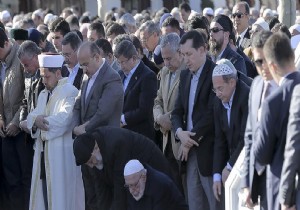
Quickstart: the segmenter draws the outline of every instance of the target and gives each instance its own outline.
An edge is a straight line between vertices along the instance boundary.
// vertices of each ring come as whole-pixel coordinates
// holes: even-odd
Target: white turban
[[[39,67],[48,68],[61,68],[63,64],[64,60],[64,57],[62,55],[56,54],[39,54],[38,57]]]

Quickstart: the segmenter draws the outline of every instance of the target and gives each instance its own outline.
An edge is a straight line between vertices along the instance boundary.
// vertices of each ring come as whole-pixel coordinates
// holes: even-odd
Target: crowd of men
[[[145,10],[138,14],[125,13],[123,9],[108,12],[104,19],[92,18],[86,13],[80,16],[75,8],[65,8],[59,16],[40,9],[28,14],[11,16],[7,10],[0,12],[0,58],[1,64],[0,79],[0,209],[7,210],[99,210],[151,210],[225,210],[225,195],[224,186],[243,148],[245,152],[241,182],[242,206],[251,209],[256,206],[263,210],[300,209],[300,198],[298,178],[300,146],[296,143],[300,135],[300,75],[296,61],[299,54],[300,19],[295,20],[295,24],[289,28],[278,20],[277,13],[263,6],[260,12],[250,7],[246,1],[239,1],[231,10],[206,8],[200,14],[192,10],[188,3],[183,3],[169,12],[165,7],[153,14]]]

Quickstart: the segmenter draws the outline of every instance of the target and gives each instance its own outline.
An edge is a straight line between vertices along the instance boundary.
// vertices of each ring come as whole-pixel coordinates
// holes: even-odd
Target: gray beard
[[[222,44],[220,44],[215,41],[210,41],[209,44],[210,48],[209,50],[210,52],[213,56],[217,56],[219,54],[222,47]]]

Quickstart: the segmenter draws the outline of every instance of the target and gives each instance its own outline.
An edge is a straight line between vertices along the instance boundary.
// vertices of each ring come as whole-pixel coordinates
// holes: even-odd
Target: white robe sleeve
[[[55,111],[53,115],[44,118],[49,122],[48,129],[49,127],[48,131],[41,131],[41,138],[46,141],[46,140],[50,141],[64,135],[66,132],[72,130],[70,126],[72,121],[73,107],[75,102],[75,98],[77,94],[71,94],[71,95],[67,97],[61,101],[56,103],[55,107]]]

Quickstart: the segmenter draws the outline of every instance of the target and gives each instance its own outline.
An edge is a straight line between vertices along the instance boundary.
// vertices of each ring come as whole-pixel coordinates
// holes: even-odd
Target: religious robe
[[[43,131],[38,128],[34,134],[32,131],[32,137],[36,139],[34,147],[35,152],[33,166],[30,199],[30,210],[45,210],[43,194],[42,181],[40,178],[41,164],[41,151],[43,151],[43,141],[45,141],[44,154],[48,204],[49,210],[79,210],[84,209],[84,191],[80,167],[76,166],[75,159],[73,152],[73,144],[71,124],[73,108],[78,91],[72,84],[67,83],[67,78],[62,78],[52,92],[48,99],[49,91],[45,89],[39,94],[37,106],[27,117],[27,123],[28,129],[32,130],[35,120],[38,115],[46,115],[45,119],[49,122],[48,131]]]

